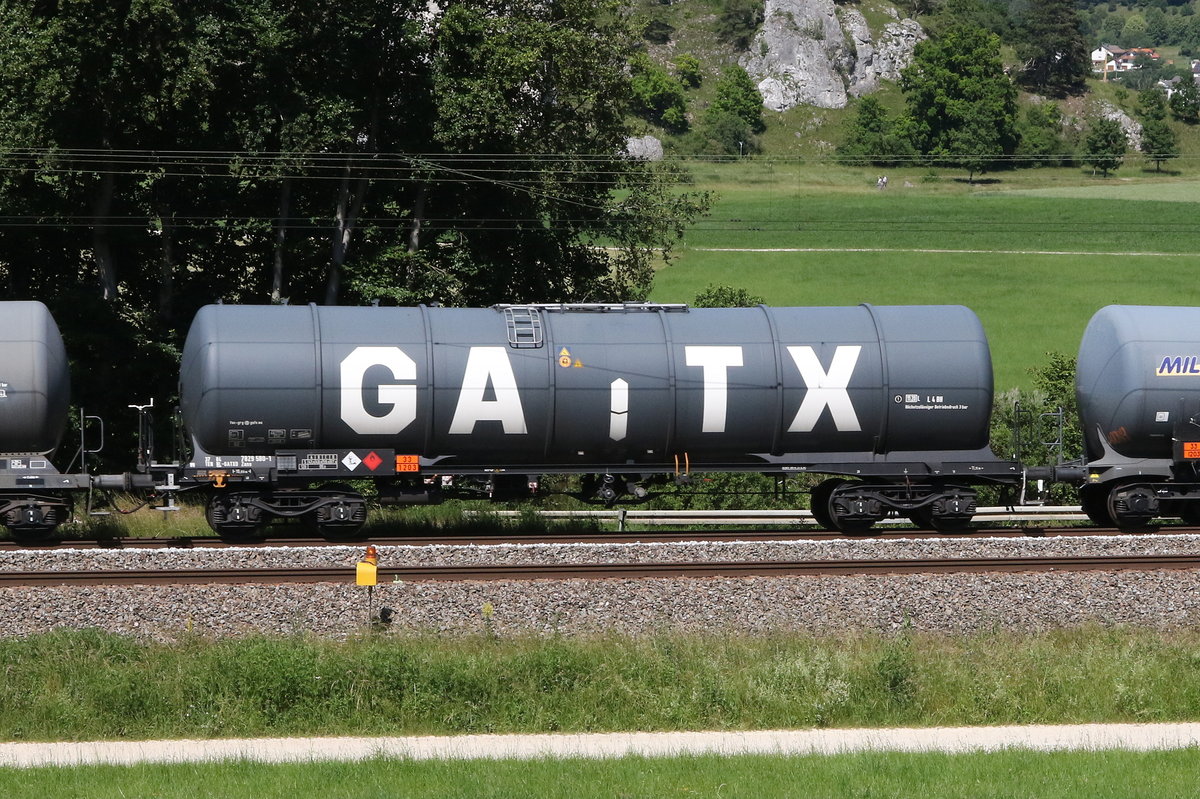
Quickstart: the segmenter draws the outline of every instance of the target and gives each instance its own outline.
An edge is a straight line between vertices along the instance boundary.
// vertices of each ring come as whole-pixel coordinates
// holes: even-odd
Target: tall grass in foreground
[[[1015,750],[991,754],[960,755],[879,753],[847,754],[829,757],[705,756],[652,759],[632,756],[613,760],[458,761],[411,761],[379,759],[364,762],[267,765],[245,762],[200,765],[58,768],[0,771],[0,794],[12,799],[66,796],[93,799],[148,797],[160,799],[202,799],[206,797],[255,797],[259,799],[348,799],[402,796],[406,799],[518,797],[601,799],[645,797],[709,797],[713,799],[759,799],[763,797],[968,797],[975,799],[1034,797],[1041,799],[1169,799],[1196,796],[1197,750],[1141,753],[1111,751],[1046,754]]]
[[[95,631],[59,631],[0,643],[0,740],[25,740],[302,735],[782,728],[1193,720],[1200,718],[1200,630],[1159,633],[1129,629],[1085,629],[1021,636],[1000,632],[961,638],[911,634],[818,638],[796,634],[757,638],[665,635],[651,638],[505,639],[487,635],[472,639],[402,638],[381,635],[340,642],[303,637],[149,644]]]

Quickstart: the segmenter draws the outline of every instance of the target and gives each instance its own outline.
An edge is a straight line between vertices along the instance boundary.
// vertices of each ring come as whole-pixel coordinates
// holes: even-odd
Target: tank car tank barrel
[[[471,309],[433,308],[260,307],[223,305],[201,309],[186,340],[181,369],[181,403],[186,423],[199,449],[212,456],[269,456],[281,448],[384,449],[481,467],[520,464],[604,467],[629,464],[666,464],[686,453],[695,467],[777,456],[800,464],[821,453],[963,452],[985,450],[992,393],[990,354],[978,317],[962,306],[705,309],[605,306],[602,312],[565,306]]]
[[[70,391],[68,359],[58,327],[45,305],[39,302],[5,302],[0,317],[0,453],[19,453],[49,456],[56,450],[66,425]]]

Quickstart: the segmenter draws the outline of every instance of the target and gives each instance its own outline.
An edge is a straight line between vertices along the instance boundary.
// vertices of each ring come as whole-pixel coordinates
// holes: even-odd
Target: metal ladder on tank
[[[1026,423],[1034,425],[1036,431],[1045,431],[1051,434],[1051,438],[1039,436],[1041,445],[1047,448],[1054,455],[1054,466],[1064,466],[1064,428],[1065,412],[1062,406],[1057,406],[1055,411],[1049,411],[1036,414],[1021,407],[1021,403],[1017,401],[1014,405],[1014,425],[1013,429],[1015,457],[1018,463],[1024,464],[1023,442],[1021,432]],[[1038,497],[1032,498],[1028,496],[1029,486],[1023,469],[1020,495],[1019,499],[1022,506],[1038,506],[1047,504],[1045,484],[1043,480],[1036,480]]]

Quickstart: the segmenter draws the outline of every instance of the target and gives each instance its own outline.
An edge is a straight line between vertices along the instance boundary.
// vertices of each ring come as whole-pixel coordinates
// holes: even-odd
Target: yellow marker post
[[[377,585],[378,557],[376,548],[372,545],[367,547],[363,560],[356,563],[356,585],[368,587],[368,624],[372,623],[373,613],[373,587]]]
[[[377,583],[377,565],[366,562],[358,562],[356,570],[356,581],[357,585],[361,586],[374,587]]]

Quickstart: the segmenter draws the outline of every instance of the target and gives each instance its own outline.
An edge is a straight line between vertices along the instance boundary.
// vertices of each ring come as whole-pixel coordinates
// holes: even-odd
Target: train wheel
[[[929,529],[944,533],[961,533],[969,531],[973,515],[969,513],[959,514],[947,514],[935,515],[935,510],[931,504],[917,509],[909,516],[920,529]]]
[[[206,519],[211,528],[227,543],[254,543],[262,540],[264,531],[269,519],[265,518],[261,509],[253,505],[243,503],[240,496],[214,495],[209,498],[206,508]]]
[[[829,512],[836,529],[848,535],[860,535],[867,534],[875,523],[883,518],[885,514],[882,504],[878,499],[861,491],[861,484],[855,481],[844,481],[841,486],[836,487],[828,503]]]
[[[932,502],[917,509],[912,514],[920,527],[946,533],[960,533],[968,531],[977,507],[977,496],[974,491],[960,488],[946,488],[936,495]]]
[[[1100,527],[1117,527],[1116,522],[1108,510],[1109,487],[1105,485],[1090,484],[1080,487],[1079,492],[1082,510],[1094,524]]]
[[[358,538],[367,516],[367,508],[365,499],[348,485],[339,483],[323,485],[322,492],[337,492],[329,501],[305,516],[306,521],[325,539],[331,541],[346,541]]]
[[[1156,529],[1152,522],[1159,512],[1159,504],[1156,496],[1149,486],[1135,485],[1115,486],[1109,494],[1107,504],[1108,511],[1118,528],[1125,532],[1148,531]]]
[[[816,522],[825,530],[833,531],[838,529],[834,522],[833,514],[830,509],[830,501],[835,491],[850,481],[840,478],[832,478],[821,482],[810,491],[810,501],[811,511]]]
[[[14,540],[26,544],[35,544],[47,542],[52,539],[58,526],[70,517],[70,507],[61,499],[40,496],[27,498],[23,504],[10,506],[9,510],[0,516],[0,523],[7,529]]]

